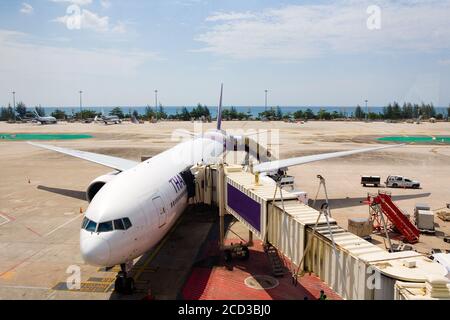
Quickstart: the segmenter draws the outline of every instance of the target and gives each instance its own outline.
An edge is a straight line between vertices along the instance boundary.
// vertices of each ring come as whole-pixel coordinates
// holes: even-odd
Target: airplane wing
[[[139,162],[137,162],[121,158],[100,154],[68,149],[59,147],[28,142],[31,145],[61,153],[78,158],[99,164],[120,171],[124,171],[132,168],[139,164]]]
[[[379,147],[354,150],[322,154],[306,156],[286,159],[262,163],[254,166],[254,172],[266,172],[275,171],[281,169],[285,169],[292,166],[300,165],[323,160],[340,157],[348,156],[356,154],[368,152],[385,149],[402,146],[405,144],[401,145],[392,145]]]

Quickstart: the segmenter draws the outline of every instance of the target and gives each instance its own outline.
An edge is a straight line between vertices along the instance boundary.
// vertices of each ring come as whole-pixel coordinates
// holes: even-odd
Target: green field
[[[446,144],[450,144],[450,136],[434,136],[436,137],[428,136],[388,136],[390,137],[385,137],[379,138],[376,140],[383,141],[388,141],[406,143],[418,143],[435,144],[439,144],[443,143]]]
[[[0,133],[0,140],[15,141],[24,141],[39,140],[43,141],[56,140],[68,140],[89,139],[94,137],[86,134],[6,134]]]

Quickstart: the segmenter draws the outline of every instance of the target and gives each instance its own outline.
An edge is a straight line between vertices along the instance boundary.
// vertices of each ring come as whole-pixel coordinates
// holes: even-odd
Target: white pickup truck
[[[402,176],[388,176],[386,182],[386,187],[391,187],[395,188],[399,187],[404,188],[420,188],[420,182],[409,179]]]

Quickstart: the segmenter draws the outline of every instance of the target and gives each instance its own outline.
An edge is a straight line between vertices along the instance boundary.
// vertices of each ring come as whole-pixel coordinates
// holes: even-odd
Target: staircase
[[[285,275],[286,271],[285,267],[282,260],[281,259],[276,248],[274,248],[271,244],[267,244],[264,249],[267,256],[270,264],[272,267],[272,272],[273,276],[278,277],[282,277]]]
[[[391,196],[388,194],[380,192],[377,196],[369,198],[369,205],[379,205],[380,209],[385,215],[405,238],[409,243],[417,243],[419,239],[420,232],[403,213],[392,201]]]

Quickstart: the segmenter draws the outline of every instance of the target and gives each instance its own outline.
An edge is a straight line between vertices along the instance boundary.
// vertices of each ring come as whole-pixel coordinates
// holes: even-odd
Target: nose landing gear
[[[121,264],[121,270],[118,274],[115,281],[115,291],[120,294],[133,294],[135,287],[134,279],[132,277],[128,277],[127,275],[126,264]]]

